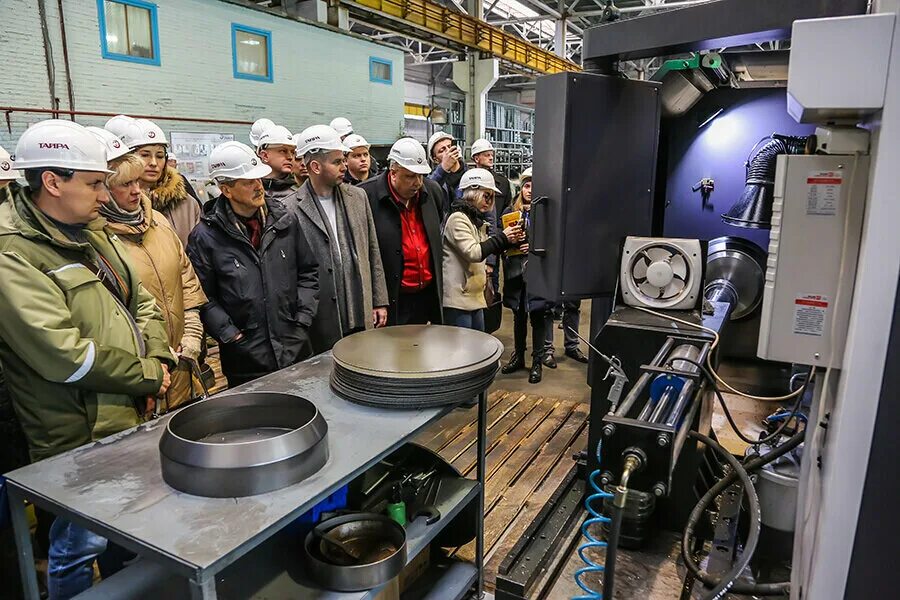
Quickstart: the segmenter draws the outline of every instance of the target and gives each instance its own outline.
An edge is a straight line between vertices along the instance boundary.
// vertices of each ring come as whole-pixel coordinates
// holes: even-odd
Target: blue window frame
[[[370,57],[369,62],[369,69],[370,81],[380,83],[391,85],[393,72],[392,61],[374,57]]]
[[[97,0],[99,26],[102,58],[156,66],[160,66],[160,55],[157,8],[155,4],[141,0]]]
[[[235,78],[273,83],[274,79],[273,73],[272,42],[272,32],[238,24],[232,23],[233,74]]]

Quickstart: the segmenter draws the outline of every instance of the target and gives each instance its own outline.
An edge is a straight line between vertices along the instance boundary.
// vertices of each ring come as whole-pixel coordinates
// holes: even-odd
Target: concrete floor
[[[528,379],[528,370],[522,370],[509,375],[498,374],[493,386],[496,389],[533,394],[538,394],[586,402],[590,402],[590,389],[587,385],[587,366],[572,360],[565,356],[563,349],[563,331],[557,328],[560,322],[556,321],[553,325],[555,354],[558,364],[558,369],[543,368],[543,381],[537,384],[529,384]],[[513,313],[505,307],[501,327],[494,335],[503,343],[505,348],[503,364],[508,360],[514,350],[513,335]],[[582,301],[579,332],[585,339],[589,339],[590,309],[591,301]],[[531,364],[532,339],[530,325],[527,340],[527,349],[526,363],[529,368]],[[587,355],[589,349],[582,344],[582,350]]]

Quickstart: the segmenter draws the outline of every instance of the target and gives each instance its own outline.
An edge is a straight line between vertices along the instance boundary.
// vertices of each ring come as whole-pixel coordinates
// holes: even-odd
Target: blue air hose
[[[604,501],[602,500],[614,498],[614,494],[605,492],[597,480],[601,474],[600,466],[601,452],[601,444],[598,442],[596,455],[598,468],[590,474],[588,480],[594,493],[588,496],[585,501],[585,507],[590,515],[584,522],[580,530],[586,541],[578,549],[579,556],[587,566],[576,571],[574,577],[577,584],[587,595],[573,597],[572,600],[602,600],[603,594],[590,588],[582,579],[587,574],[603,574],[606,566],[593,562],[587,555],[587,551],[592,548],[607,548],[607,542],[598,540],[590,533],[591,526],[599,524],[610,524],[613,520],[603,516],[593,503]],[[618,540],[612,540],[615,544]]]

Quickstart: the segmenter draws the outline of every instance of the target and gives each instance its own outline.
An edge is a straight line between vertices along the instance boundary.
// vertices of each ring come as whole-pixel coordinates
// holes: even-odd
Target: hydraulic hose
[[[614,501],[614,506],[612,511],[609,536],[605,562],[605,568],[603,580],[603,598],[610,600],[614,599],[615,581],[615,570],[617,558],[618,545],[624,514],[624,501],[620,507]]]
[[[750,531],[741,557],[729,572],[721,579],[716,582],[713,588],[703,599],[708,600],[717,600],[722,597],[733,587],[736,580],[749,564],[758,544],[761,526],[761,518],[759,501],[754,485],[744,467],[722,446],[707,436],[691,430],[688,435],[712,448],[722,456],[731,467],[734,473],[741,481],[744,487],[744,494],[748,498],[750,517]]]
[[[730,426],[741,440],[746,443],[752,445],[764,444],[775,440],[787,429],[793,417],[800,416],[799,410],[807,389],[814,375],[814,367],[810,367],[803,385],[796,397],[794,404],[779,427],[771,434],[757,440],[747,437],[738,427],[711,372],[707,366],[688,358],[683,357],[667,361],[667,365],[671,367],[673,362],[677,360],[696,366],[708,381],[720,404]]]
[[[690,514],[682,536],[681,551],[683,560],[687,568],[695,577],[709,587],[716,586],[721,581],[701,569],[692,556],[691,547],[694,532],[705,510],[717,496],[735,482],[739,476],[736,471],[732,471],[717,483],[703,496]],[[743,468],[747,472],[752,472],[788,453],[802,443],[805,437],[805,430],[797,432],[787,441],[765,455],[758,456],[746,462]],[[790,586],[789,582],[758,584],[753,584],[737,581],[731,588],[731,593],[766,596],[783,595],[789,592]]]

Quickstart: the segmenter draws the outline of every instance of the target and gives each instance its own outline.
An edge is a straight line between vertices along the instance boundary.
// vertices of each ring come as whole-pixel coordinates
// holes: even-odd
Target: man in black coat
[[[361,184],[361,188],[366,191],[373,215],[386,280],[389,302],[388,325],[442,323],[442,248],[440,207],[444,194],[439,185],[425,177],[430,171],[424,148],[413,138],[403,138],[394,143],[388,156],[390,167],[384,173]]]
[[[278,200],[266,199],[261,179],[272,170],[261,162],[249,147],[238,142],[228,142],[214,149],[210,157],[211,174],[217,181],[223,195],[205,206],[200,222],[190,235],[187,252],[209,301],[201,309],[201,318],[207,332],[219,342],[222,369],[231,388],[311,357],[313,352],[307,331],[317,311],[319,290],[318,265],[295,216]]]

